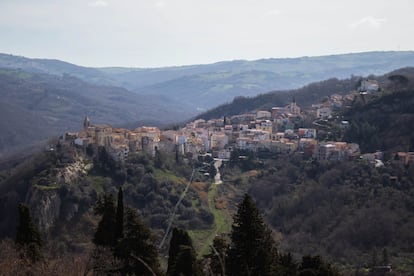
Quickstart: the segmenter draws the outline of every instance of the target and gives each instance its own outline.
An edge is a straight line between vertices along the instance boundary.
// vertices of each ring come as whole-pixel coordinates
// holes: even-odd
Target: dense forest
[[[265,223],[259,211],[251,197],[247,193],[238,205],[233,221],[231,232],[215,237],[209,253],[198,259],[192,240],[187,231],[174,227],[172,231],[168,249],[168,259],[160,262],[159,249],[156,245],[157,239],[150,229],[143,221],[136,209],[124,203],[124,193],[120,186],[117,195],[117,202],[112,194],[106,193],[100,196],[93,206],[94,215],[100,218],[95,228],[89,249],[69,255],[54,251],[50,241],[45,241],[33,220],[28,206],[22,203],[18,205],[19,218],[15,241],[9,239],[3,240],[0,244],[0,270],[3,275],[25,275],[29,274],[40,275],[178,275],[190,276],[205,275],[339,275],[338,270],[319,256],[306,255],[299,260],[295,260],[290,253],[283,253],[278,250],[270,229]]]
[[[280,247],[295,254],[320,254],[327,257],[331,260],[344,265],[351,263],[361,268],[372,266],[374,256],[386,250],[394,265],[403,266],[410,265],[413,255],[414,236],[411,230],[414,226],[414,210],[413,206],[414,186],[414,165],[406,166],[398,160],[390,159],[386,167],[376,168],[368,162],[363,160],[348,161],[338,164],[325,164],[310,160],[304,162],[301,157],[280,156],[264,160],[260,163],[253,162],[247,166],[238,162],[228,164],[229,168],[223,168],[223,176],[236,189],[245,189],[255,198],[259,208],[263,210],[265,219],[278,233]],[[246,174],[256,166],[257,175]],[[222,187],[221,193],[225,195],[227,188]]]
[[[373,152],[376,150],[387,151],[391,150],[398,151],[414,151],[414,133],[413,129],[414,123],[414,68],[406,68],[395,71],[380,79],[384,85],[382,96],[374,95],[360,95],[361,99],[349,110],[342,115],[351,122],[350,128],[345,134],[344,139],[348,141],[354,141],[360,144],[361,149],[365,152]]]

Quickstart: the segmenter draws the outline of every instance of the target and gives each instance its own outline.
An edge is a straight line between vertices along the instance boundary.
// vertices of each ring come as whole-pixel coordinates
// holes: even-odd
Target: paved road
[[[221,180],[221,175],[219,169],[222,164],[222,159],[214,159],[214,165],[216,169],[217,173],[215,176],[214,180],[214,184],[220,184],[224,181]]]

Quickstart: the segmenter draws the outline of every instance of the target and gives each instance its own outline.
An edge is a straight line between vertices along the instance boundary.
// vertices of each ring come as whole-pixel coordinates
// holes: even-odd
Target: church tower
[[[83,126],[85,130],[90,126],[90,121],[87,115],[86,115],[84,119],[84,121]]]
[[[290,105],[290,112],[295,115],[299,115],[300,113],[300,109],[298,105],[296,103],[295,96],[294,98],[293,96],[292,101]]]

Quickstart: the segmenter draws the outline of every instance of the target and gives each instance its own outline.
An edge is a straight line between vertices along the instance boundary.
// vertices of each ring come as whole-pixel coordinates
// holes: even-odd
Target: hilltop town
[[[79,147],[104,147],[111,156],[118,161],[123,161],[132,153],[143,152],[154,156],[157,150],[167,152],[176,152],[191,159],[197,158],[199,154],[211,153],[213,157],[221,159],[229,159],[232,151],[236,150],[266,153],[289,154],[300,153],[306,158],[313,158],[318,161],[341,161],[353,158],[363,158],[377,165],[382,165],[382,154],[378,152],[361,154],[358,143],[349,143],[341,141],[341,137],[333,134],[332,125],[336,126],[336,130],[340,132],[349,127],[349,121],[339,119],[338,113],[343,110],[359,99],[365,101],[367,96],[379,94],[380,88],[377,81],[371,80],[362,80],[360,86],[357,91],[353,91],[346,95],[334,94],[323,99],[320,103],[314,104],[310,107],[302,109],[293,98],[288,105],[280,107],[274,107],[269,110],[258,110],[254,112],[210,120],[198,119],[188,123],[184,127],[174,130],[164,130],[151,126],[145,126],[132,130],[120,128],[114,128],[109,125],[97,125],[91,124],[89,117],[85,117],[82,131],[75,133],[66,133],[64,137],[65,141]],[[405,160],[413,159],[413,153],[396,153]]]
[[[210,152],[215,158],[229,159],[233,150],[247,150],[255,152],[264,152],[288,154],[295,153],[300,153],[307,157],[312,157],[319,161],[338,161],[360,156],[360,150],[358,144],[332,140],[318,139],[319,130],[323,132],[327,121],[335,119],[334,114],[352,103],[359,96],[379,92],[378,82],[363,80],[359,89],[345,96],[334,94],[309,108],[303,109],[298,105],[294,98],[288,105],[280,107],[274,107],[270,110],[259,110],[255,112],[210,120],[197,119],[176,130],[161,130],[156,127],[140,127],[134,130],[114,128],[109,125],[92,125],[87,115],[84,120],[83,129],[76,133],[66,133],[64,139],[68,142],[80,147],[96,146],[105,147],[107,151],[115,160],[122,161],[131,153],[144,152],[154,156],[157,150],[172,152],[176,151],[189,158],[196,158],[199,154]],[[350,125],[347,121],[339,121],[340,128],[345,129]]]

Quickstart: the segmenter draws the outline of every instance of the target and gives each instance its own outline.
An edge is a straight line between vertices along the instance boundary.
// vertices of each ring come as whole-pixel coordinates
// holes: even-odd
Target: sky
[[[211,63],[220,61],[240,59],[282,58],[325,55],[371,51],[406,50],[414,50],[414,37],[411,32],[414,26],[414,1],[410,0],[261,0],[0,0],[0,52],[34,58],[59,59],[79,65],[94,67],[114,66],[133,67],[156,67]]]

